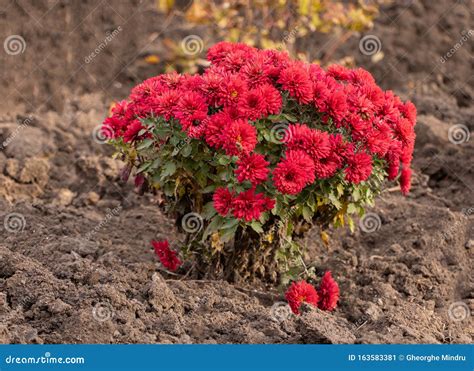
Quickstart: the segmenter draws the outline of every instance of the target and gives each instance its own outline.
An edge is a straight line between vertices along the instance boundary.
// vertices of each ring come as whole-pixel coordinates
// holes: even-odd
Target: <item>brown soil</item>
[[[119,183],[120,162],[110,159],[111,149],[91,139],[93,130],[105,117],[112,98],[123,98],[134,83],[160,72],[164,64],[150,65],[143,62],[143,56],[164,52],[160,42],[167,36],[176,39],[196,31],[185,30],[178,18],[164,18],[154,11],[154,1],[111,3],[34,1],[6,1],[0,12],[2,35],[22,35],[27,43],[23,55],[1,54],[0,83],[4,92],[0,106],[0,142],[9,141],[0,154],[0,343],[165,343],[467,343],[473,341],[474,282],[473,277],[473,141],[455,145],[448,140],[448,129],[455,124],[466,125],[472,132],[474,113],[472,81],[472,39],[464,43],[444,64],[439,61],[459,40],[472,23],[472,3],[461,1],[403,1],[384,7],[372,33],[381,39],[384,58],[376,63],[358,51],[358,37],[352,38],[336,55],[354,55],[358,64],[372,71],[380,84],[414,101],[419,111],[415,157],[415,180],[412,193],[406,198],[391,188],[382,194],[373,210],[382,221],[379,229],[371,233],[358,228],[353,235],[344,229],[333,231],[330,246],[324,247],[314,229],[305,240],[309,248],[307,260],[320,274],[330,268],[341,286],[340,305],[332,314],[308,308],[300,317],[291,316],[278,303],[284,300],[277,289],[248,287],[213,281],[196,281],[164,274],[155,260],[148,241],[161,236],[176,242],[183,238],[159,211],[155,197],[136,195],[131,184]],[[123,30],[87,65],[83,60],[119,24]],[[328,39],[316,34],[316,45],[324,45]]]

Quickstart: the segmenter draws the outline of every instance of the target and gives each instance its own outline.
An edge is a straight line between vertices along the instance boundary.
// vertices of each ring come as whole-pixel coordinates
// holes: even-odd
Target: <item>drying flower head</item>
[[[297,282],[293,282],[286,292],[285,297],[288,302],[293,313],[297,315],[300,314],[299,310],[302,303],[307,303],[314,306],[317,306],[319,301],[319,297],[315,287],[303,280]]]
[[[334,310],[336,308],[339,298],[340,290],[339,292],[339,287],[337,283],[333,278],[330,271],[327,271],[323,276],[320,283],[318,290],[319,297],[318,306],[320,309],[330,311]]]
[[[157,256],[164,267],[171,271],[175,271],[183,264],[177,255],[177,252],[170,249],[168,240],[160,241],[152,240],[151,242]]]

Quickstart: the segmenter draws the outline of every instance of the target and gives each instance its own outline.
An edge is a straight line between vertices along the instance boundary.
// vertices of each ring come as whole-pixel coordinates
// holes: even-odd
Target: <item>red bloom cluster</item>
[[[175,271],[183,264],[177,255],[177,252],[170,249],[168,240],[161,241],[157,241],[153,240],[151,242],[157,256],[164,267],[171,271]]]
[[[331,276],[331,272],[327,271],[322,277],[318,291],[310,284],[304,281],[293,282],[286,292],[285,297],[287,300],[293,313],[298,315],[300,306],[304,302],[317,307],[322,310],[332,311],[337,305],[339,298],[339,289],[338,285]]]
[[[255,219],[258,219],[263,212],[273,209],[275,201],[270,198],[265,196],[261,193],[255,193],[255,187],[238,194],[235,194],[226,188],[218,188],[213,197],[214,207],[219,214],[223,216],[227,216],[232,211],[234,217],[249,222]]]
[[[174,72],[150,78],[134,88],[128,101],[119,102],[112,110],[112,115],[104,121],[103,133],[111,138],[122,138],[126,144],[141,140],[149,135],[140,120],[152,116],[163,116],[166,120],[179,124],[189,137],[202,140],[215,150],[238,158],[235,174],[238,182],[247,184],[252,188],[235,195],[229,190],[219,190],[214,197],[216,209],[222,216],[232,211],[234,216],[247,221],[258,218],[263,211],[268,210],[272,203],[265,194],[255,188],[263,183],[271,182],[280,193],[295,195],[317,180],[330,178],[339,174],[348,182],[356,184],[367,180],[371,176],[375,160],[385,160],[389,179],[395,179],[401,171],[400,181],[402,192],[407,193],[410,187],[411,163],[415,137],[416,109],[411,102],[404,103],[390,91],[382,91],[368,72],[362,69],[350,69],[335,65],[324,70],[317,65],[291,60],[286,53],[273,50],[260,50],[238,43],[221,42],[208,49],[208,60],[212,63],[202,75],[182,75]],[[288,125],[282,145],[283,153],[279,161],[269,161],[269,153],[254,153],[263,140],[254,122],[285,112],[292,107],[299,107],[301,112],[311,112],[304,122]],[[271,120],[265,120],[268,130],[272,130]],[[268,183],[265,190],[272,188]]]

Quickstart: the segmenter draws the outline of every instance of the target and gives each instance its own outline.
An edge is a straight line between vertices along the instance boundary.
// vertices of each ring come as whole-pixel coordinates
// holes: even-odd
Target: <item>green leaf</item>
[[[170,197],[174,196],[175,187],[175,183],[174,182],[170,182],[170,183],[165,184],[163,188],[163,192],[164,192],[166,196]]]
[[[292,122],[296,122],[299,120],[294,116],[290,114],[284,113],[281,115],[289,121]]]
[[[353,200],[356,202],[360,200],[361,194],[360,196],[360,192],[358,188],[355,188],[352,193]]]
[[[271,215],[267,212],[263,212],[265,213],[262,213],[259,219],[260,223],[263,225],[269,220],[270,216]]]
[[[182,156],[186,158],[190,156],[192,152],[192,146],[188,145],[185,145],[181,152]]]
[[[212,218],[213,216],[217,214],[217,212],[214,207],[213,205],[213,201],[211,201],[204,205],[204,206],[201,214],[204,219],[208,220]]]
[[[227,156],[223,155],[218,158],[218,163],[221,165],[225,166],[229,165],[232,161],[232,157]]]
[[[154,140],[152,139],[146,139],[138,146],[137,147],[137,151],[141,151],[150,147],[154,142]]]
[[[217,186],[216,184],[210,184],[200,191],[203,194],[205,194],[213,192],[216,190]]]
[[[313,222],[312,221],[313,213],[311,209],[307,206],[303,206],[302,213],[304,219],[309,223]]]
[[[218,215],[215,215],[212,219],[212,220],[209,224],[204,231],[202,239],[202,241],[205,241],[208,236],[213,233],[220,229],[225,220],[222,216]]]
[[[230,241],[233,237],[234,238],[236,232],[239,225],[240,224],[236,224],[236,225],[230,228],[222,230],[222,233],[220,233],[220,238],[221,242],[225,243]]]
[[[232,218],[228,220],[222,225],[222,229],[223,228],[225,229],[234,227],[234,226],[239,224],[239,220],[234,218]]]
[[[263,232],[262,224],[258,221],[255,220],[251,222],[250,225],[253,230],[258,233],[262,233],[263,234],[264,230]]]
[[[160,166],[161,162],[161,158],[156,158],[152,163],[150,167],[150,169],[156,169]]]
[[[199,172],[195,174],[195,178],[201,188],[203,188],[207,186],[207,173],[203,172]]]
[[[329,193],[328,197],[331,202],[336,208],[336,209],[340,210],[342,206],[341,202],[338,199],[334,194],[335,193],[331,193],[333,192]]]
[[[139,173],[141,173],[147,170],[152,164],[152,162],[146,162],[142,164],[141,164],[138,168],[136,172]]]

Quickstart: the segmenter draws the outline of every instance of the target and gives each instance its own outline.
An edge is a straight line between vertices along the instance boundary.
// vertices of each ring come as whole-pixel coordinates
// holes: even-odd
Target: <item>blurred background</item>
[[[299,0],[288,1],[274,0],[196,1],[186,0],[126,1],[122,0],[86,1],[79,2],[58,0],[18,1],[2,0],[0,13],[2,35],[7,51],[1,54],[2,69],[1,83],[7,97],[2,100],[2,105],[25,104],[25,109],[53,108],[57,110],[63,109],[68,92],[99,91],[111,98],[124,97],[131,87],[145,78],[173,69],[191,73],[205,66],[206,49],[219,40],[240,41],[260,47],[288,50],[293,56],[310,61],[318,61],[325,65],[335,62],[361,66],[372,72],[384,88],[403,90],[408,94],[441,90],[453,96],[462,107],[468,105],[472,98],[472,43],[471,34],[473,3],[468,1],[375,0],[371,1]],[[7,37],[18,35],[18,45]],[[456,51],[448,56],[452,47]]]

